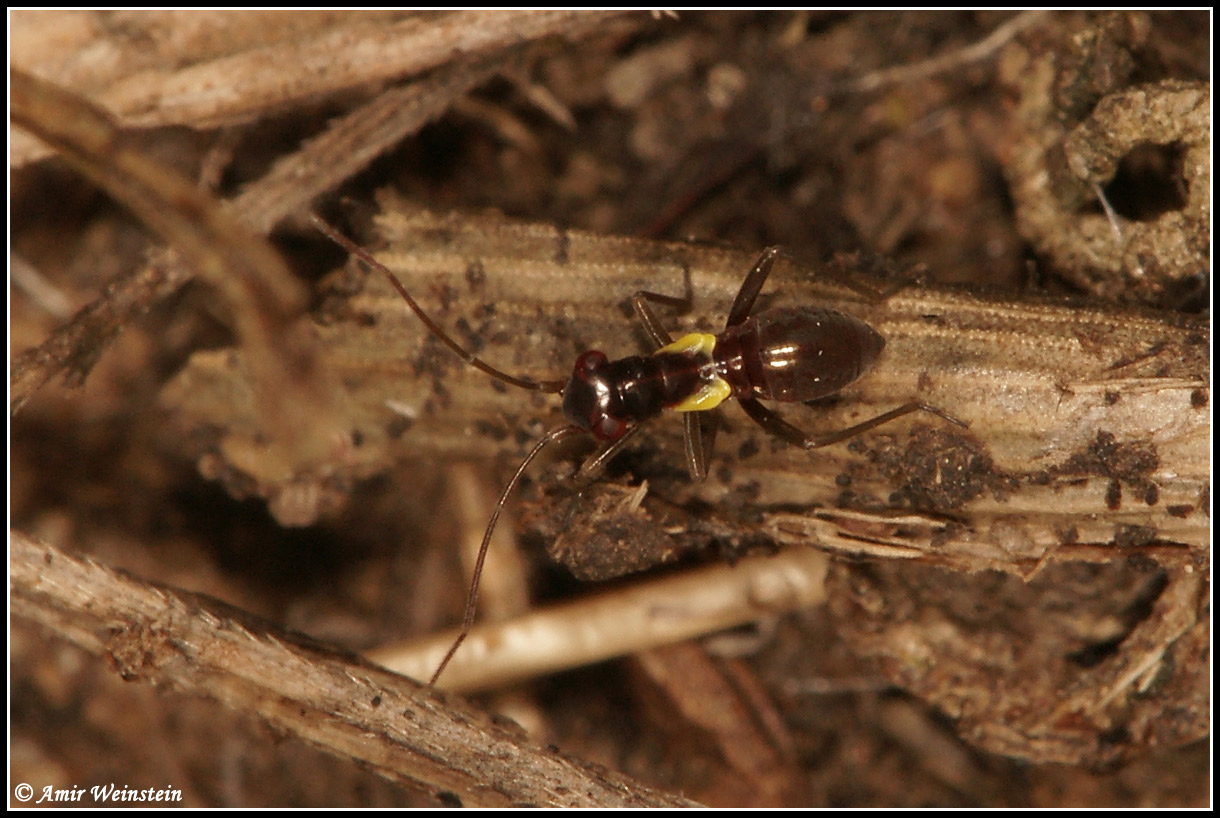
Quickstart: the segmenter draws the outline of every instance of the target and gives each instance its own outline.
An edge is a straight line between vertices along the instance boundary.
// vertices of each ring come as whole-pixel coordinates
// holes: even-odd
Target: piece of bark
[[[815,407],[777,406],[796,425],[820,432],[843,428],[911,400],[922,400],[969,424],[966,430],[920,413],[811,454],[772,440],[729,406],[708,482],[696,486],[682,477],[678,424],[661,419],[635,445],[631,462],[635,477],[650,480],[650,496],[679,506],[696,498],[710,509],[737,509],[689,519],[693,537],[760,534],[782,543],[816,542],[829,550],[922,561],[970,571],[992,568],[1027,574],[1049,560],[1110,560],[1118,549],[1172,563],[1199,559],[1211,539],[1205,510],[1209,482],[1207,322],[1184,316],[1054,302],[991,300],[956,292],[908,287],[879,303],[798,267],[781,262],[764,292],[760,307],[805,303],[836,307],[870,322],[888,341],[874,369],[833,400]],[[696,297],[693,315],[665,319],[672,331],[717,330],[752,256],[734,251],[608,238],[491,218],[390,211],[380,222],[390,249],[380,256],[458,338],[500,368],[539,379],[562,377],[578,351],[594,347],[621,356],[643,348],[623,301],[639,288],[680,295],[688,270]],[[352,474],[372,474],[408,455],[464,459],[504,453],[509,464],[540,429],[560,422],[547,398],[502,388],[431,338],[377,274],[359,294],[334,311],[317,331],[356,408],[350,419],[362,442]],[[201,353],[164,394],[186,424],[223,430],[209,459],[210,474],[227,474],[238,466],[223,456],[259,433],[248,411],[232,398],[242,364],[227,353]]]
[[[426,13],[279,12],[190,12],[18,12],[13,20],[14,65],[92,97],[128,127],[180,125],[207,128],[238,124],[328,95],[424,72],[455,61],[470,62],[548,36],[584,35],[620,12],[497,10]],[[25,137],[16,137],[10,162],[16,167],[46,155],[46,150]]]

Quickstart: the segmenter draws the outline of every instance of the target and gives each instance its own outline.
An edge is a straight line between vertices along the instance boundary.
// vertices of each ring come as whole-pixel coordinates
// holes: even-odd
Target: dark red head
[[[628,430],[626,421],[611,415],[611,404],[614,397],[607,357],[600,351],[593,350],[582,353],[576,360],[572,374],[563,392],[563,412],[572,424],[589,432],[600,441],[606,442],[619,439]]]

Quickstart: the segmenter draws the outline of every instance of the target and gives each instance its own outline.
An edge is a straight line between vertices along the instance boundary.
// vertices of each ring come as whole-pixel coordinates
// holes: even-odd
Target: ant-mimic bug
[[[697,412],[712,410],[728,398],[735,398],[749,417],[768,433],[808,450],[829,446],[915,411],[926,411],[965,427],[964,423],[929,405],[913,401],[843,430],[820,436],[806,435],[759,401],[807,402],[837,393],[868,371],[884,347],[885,339],[865,322],[832,309],[812,307],[777,308],[753,314],[751,310],[781,250],[777,246],[765,249],[744,279],[721,334],[689,333],[675,342],[649,307],[649,302],[673,306],[685,306],[689,300],[640,290],[631,297],[633,308],[655,348],[651,355],[609,360],[602,351],[592,350],[579,354],[568,380],[538,381],[508,375],[483,361],[451,339],[420,307],[396,276],[367,252],[315,215],[311,220],[321,232],[370,267],[381,271],[429,331],[470,365],[503,382],[528,390],[561,394],[567,425],[548,430],[521,462],[495,504],[476,559],[461,630],[429,682],[434,685],[474,625],[478,588],[490,540],[507,500],[530,464],[548,444],[579,434],[591,434],[601,445],[579,470],[577,480],[592,481],[646,421],[668,410],[683,413],[686,460],[693,479],[705,479],[712,437],[705,443]]]

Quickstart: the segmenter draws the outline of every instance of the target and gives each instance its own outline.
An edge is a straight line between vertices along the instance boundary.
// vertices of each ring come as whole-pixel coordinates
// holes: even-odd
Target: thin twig
[[[999,26],[987,37],[968,46],[916,63],[889,67],[872,71],[845,84],[842,90],[852,92],[864,92],[873,91],[885,86],[923,79],[951,69],[987,58],[1020,33],[1040,21],[1048,13],[1044,11],[1029,11],[1018,14]]]
[[[459,794],[467,805],[500,806],[529,803],[539,806],[695,806],[692,802],[644,787],[616,773],[534,746],[523,735],[456,699],[448,698],[354,656],[283,630],[215,600],[147,582],[10,531],[11,604],[13,613],[94,654],[106,657],[125,679],[145,681],[211,697],[239,711],[256,713],[275,728],[298,737],[334,755],[351,758],[396,783]]]
[[[112,194],[177,250],[186,265],[223,295],[247,357],[259,411],[274,433],[269,439],[268,454],[286,464],[318,463],[331,456],[341,435],[334,391],[318,369],[315,344],[295,326],[305,306],[305,292],[269,243],[242,226],[219,203],[179,174],[130,146],[125,134],[105,111],[79,96],[17,69],[11,73],[11,97],[14,122],[53,146],[79,170]],[[13,368],[13,412],[49,376],[49,368],[25,365],[41,360],[36,353],[22,357]]]
[[[440,688],[465,692],[485,689],[721,631],[766,617],[814,606],[825,601],[824,577],[829,563],[826,555],[806,546],[787,550],[777,555],[744,559],[734,565],[718,564],[631,586],[571,603],[474,628],[439,680]],[[381,648],[369,655],[385,666],[416,678],[429,676],[452,643],[456,632],[447,632],[407,644]]]
[[[244,124],[270,113],[353,88],[418,75],[455,62],[472,63],[548,37],[580,37],[597,30],[624,11],[510,10],[498,9],[415,14],[398,19],[354,13],[335,19],[300,17],[286,35],[283,18],[258,12],[193,12],[189,27],[149,12],[130,15],[119,36],[74,12],[25,12],[17,18],[17,40],[30,32],[42,48],[24,47],[16,66],[45,77],[67,77],[67,84],[106,107],[127,127],[148,128],[175,125],[205,128]],[[39,37],[43,30],[54,27],[55,15],[73,30],[92,30],[91,53],[111,49],[119,66],[98,80],[97,60],[86,66],[74,53],[61,53],[63,38]],[[46,155],[45,149],[19,137],[10,163],[17,167]],[[181,31],[186,42],[157,49],[133,48],[140,37],[165,38],[164,30]],[[232,42],[230,50],[215,44]]]
[[[269,232],[284,218],[302,209],[318,196],[334,188],[363,169],[377,157],[447,111],[452,104],[493,75],[504,62],[504,53],[482,61],[456,63],[438,70],[426,78],[402,87],[387,90],[368,103],[331,122],[323,133],[305,142],[299,150],[277,162],[267,174],[249,185],[233,202],[234,212],[257,229]]]

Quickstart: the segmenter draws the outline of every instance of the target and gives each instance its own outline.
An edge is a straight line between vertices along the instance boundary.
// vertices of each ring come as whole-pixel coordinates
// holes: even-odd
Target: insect
[[[463,348],[426,314],[391,271],[316,215],[312,222],[324,234],[368,266],[382,272],[431,333],[469,364],[498,380],[528,390],[560,394],[567,424],[547,431],[524,458],[499,497],[485,531],[472,576],[462,628],[429,682],[434,685],[472,628],[480,579],[490,540],[508,498],[530,464],[548,444],[576,435],[589,434],[601,445],[579,470],[577,481],[592,481],[648,420],[668,410],[683,413],[685,454],[692,478],[706,478],[711,439],[705,444],[697,413],[711,409],[734,397],[749,417],[770,434],[808,450],[829,446],[915,411],[927,411],[964,427],[962,422],[929,405],[913,401],[838,432],[813,436],[788,423],[760,401],[805,402],[834,394],[867,373],[886,344],[884,338],[865,322],[829,308],[793,307],[751,312],[781,249],[766,248],[744,278],[721,334],[690,333],[675,341],[654,314],[648,303],[682,306],[689,300],[641,290],[632,297],[633,309],[656,349],[649,355],[610,360],[601,350],[580,353],[567,380],[535,381],[501,372]]]

